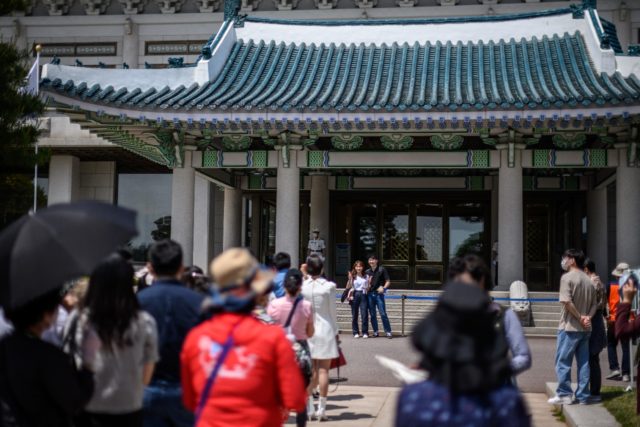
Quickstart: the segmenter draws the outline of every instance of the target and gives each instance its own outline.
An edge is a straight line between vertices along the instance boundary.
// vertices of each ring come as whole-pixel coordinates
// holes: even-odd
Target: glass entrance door
[[[452,200],[404,202],[414,197],[404,197],[402,201],[386,200],[379,197],[375,203],[349,201],[339,202],[333,206],[337,211],[335,227],[336,232],[335,241],[337,245],[342,245],[350,248],[350,265],[356,260],[366,261],[371,254],[376,254],[389,272],[394,287],[402,288],[437,289],[446,281],[446,271],[450,258],[470,253],[478,254],[488,262],[489,249],[488,232],[488,202],[461,202]],[[340,268],[335,271],[339,274],[345,268]],[[336,277],[337,282],[342,283],[341,277]]]

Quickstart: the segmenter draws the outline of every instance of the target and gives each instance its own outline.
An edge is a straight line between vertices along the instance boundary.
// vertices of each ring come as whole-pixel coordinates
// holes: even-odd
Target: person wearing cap
[[[149,313],[155,320],[158,332],[158,350],[161,358],[156,365],[150,384],[144,389],[143,414],[144,427],[189,427],[193,425],[193,414],[186,410],[182,404],[182,391],[180,381],[180,352],[187,333],[200,321],[200,309],[204,296],[197,292],[186,287],[181,281],[184,270],[182,248],[177,242],[168,239],[155,242],[149,250],[147,268],[153,279],[152,285],[138,292],[137,296],[141,308]]]
[[[312,233],[312,238],[309,240],[307,248],[307,256],[310,256],[314,254],[319,255],[324,262],[325,254],[325,248],[326,248],[324,240],[320,238],[320,231],[316,226]]]
[[[640,316],[636,316],[634,320],[630,320],[630,316],[633,302],[636,296],[640,279],[637,272],[633,272],[627,269],[627,271],[621,278],[619,283],[622,287],[622,300],[619,304],[617,310],[617,316],[615,326],[615,336],[620,339],[625,338],[627,341],[632,338],[637,338],[640,334]],[[636,393],[636,413],[640,415],[640,394]],[[637,376],[637,386],[640,385],[640,376]],[[640,361],[638,365],[640,368]]]
[[[396,427],[465,426],[492,427],[508,426],[513,427],[528,427],[532,423],[519,390],[509,381],[513,373],[508,356],[509,344],[504,333],[496,327],[498,313],[490,307],[492,303],[489,294],[478,286],[471,286],[465,283],[453,282],[446,285],[434,311],[417,324],[411,336],[412,345],[421,355],[420,367],[430,373],[427,380],[406,386],[401,392],[398,401],[395,422]]]
[[[273,271],[260,269],[258,262],[245,248],[233,248],[225,251],[213,260],[210,266],[210,272],[215,283],[213,297],[206,303],[213,316],[196,327],[187,335],[181,354],[181,374],[184,406],[196,413],[194,427],[239,426],[253,425],[267,427],[282,426],[284,417],[290,411],[303,412],[307,398],[303,379],[290,342],[286,337],[283,328],[278,325],[268,325],[261,322],[252,315],[256,297],[270,291]]]
[[[617,315],[617,306],[620,301],[619,286],[619,281],[622,276],[629,271],[629,264],[625,262],[620,262],[611,273],[614,279],[605,287],[606,297],[608,302],[607,329],[607,350],[609,365],[609,373],[605,379],[619,379],[622,375],[622,380],[626,382],[630,380],[629,376],[630,370],[630,354],[629,343],[627,339],[618,339],[614,332]],[[622,365],[619,365],[617,349],[619,343],[622,349]]]

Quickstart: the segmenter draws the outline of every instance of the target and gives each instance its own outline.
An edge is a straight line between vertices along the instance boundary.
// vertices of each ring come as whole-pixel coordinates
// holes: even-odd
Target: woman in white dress
[[[321,277],[323,266],[323,260],[318,255],[311,255],[306,261],[309,278],[305,280],[302,289],[302,296],[311,303],[314,314],[314,325],[315,333],[308,341],[313,362],[313,375],[311,381],[307,413],[321,420],[326,420],[326,401],[329,384],[329,372],[331,360],[338,357],[338,351],[337,336],[338,332],[335,297],[336,291],[336,284]],[[320,388],[320,397],[317,411],[314,411],[313,398],[310,392],[319,384]]]

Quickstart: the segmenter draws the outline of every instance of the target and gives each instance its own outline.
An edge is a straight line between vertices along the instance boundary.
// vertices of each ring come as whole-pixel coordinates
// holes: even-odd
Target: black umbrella
[[[98,262],[137,234],[135,211],[96,201],[86,201],[74,203],[54,205],[34,213],[25,215],[9,226],[0,235],[0,305],[6,308],[16,308],[63,285],[67,281],[90,273]]]

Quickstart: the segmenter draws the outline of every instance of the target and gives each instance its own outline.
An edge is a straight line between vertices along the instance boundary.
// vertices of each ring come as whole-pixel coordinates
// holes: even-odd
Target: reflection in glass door
[[[392,282],[404,284],[410,281],[409,273],[410,253],[409,206],[405,204],[384,204],[383,209],[382,261],[389,274]]]
[[[364,204],[354,207],[353,212],[355,236],[356,241],[355,246],[356,249],[354,253],[355,257],[353,261],[357,259],[363,261],[367,266],[367,259],[369,255],[378,253],[377,244],[378,229],[377,224],[377,206],[374,204]]]
[[[438,285],[442,283],[444,278],[443,247],[443,204],[416,204],[415,229],[415,258],[416,262],[415,271],[415,282],[430,285]]]
[[[360,259],[365,262],[370,254],[377,254],[389,272],[392,282],[399,288],[439,288],[446,279],[446,272],[450,258],[470,253],[478,254],[488,262],[488,230],[487,225],[489,204],[485,202],[463,202],[451,200],[434,203],[430,202],[404,203],[382,201],[382,203],[360,203],[349,201],[336,205],[340,213],[336,219],[336,227],[338,231],[335,242],[344,242],[352,248],[350,262]]]
[[[450,210],[449,219],[449,259],[462,256],[469,254],[473,254],[483,257],[486,251],[484,232],[484,217],[480,203],[461,203],[452,206]]]
[[[260,257],[262,262],[269,264],[275,254],[276,226],[276,205],[271,201],[264,200],[261,209],[261,231],[262,229],[261,238]]]

